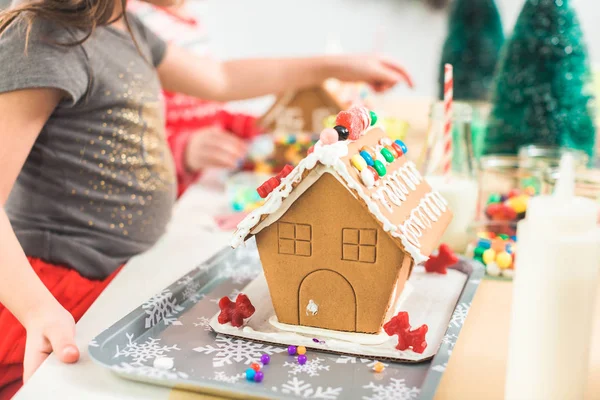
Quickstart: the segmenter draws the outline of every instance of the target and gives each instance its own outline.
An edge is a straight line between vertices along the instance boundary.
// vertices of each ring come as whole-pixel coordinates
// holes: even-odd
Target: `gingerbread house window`
[[[377,230],[373,229],[353,229],[345,228],[342,232],[342,260],[369,263],[375,263],[376,259],[377,233]]]
[[[283,222],[278,222],[278,244],[279,254],[285,254],[309,257],[312,253],[312,246],[311,242],[312,238],[312,229],[310,225],[306,224],[299,224]]]

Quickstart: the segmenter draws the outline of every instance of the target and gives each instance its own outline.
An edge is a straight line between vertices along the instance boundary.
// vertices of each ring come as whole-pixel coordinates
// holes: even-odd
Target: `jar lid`
[[[528,145],[519,148],[518,155],[521,166],[532,167],[544,166],[547,167],[554,168],[558,167],[562,155],[568,153],[572,155],[574,159],[576,167],[587,165],[589,158],[587,154],[580,150],[554,146]]]

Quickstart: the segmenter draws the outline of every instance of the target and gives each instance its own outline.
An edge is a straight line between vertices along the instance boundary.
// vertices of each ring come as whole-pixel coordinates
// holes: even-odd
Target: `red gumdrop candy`
[[[226,296],[220,299],[219,303],[219,307],[221,311],[218,317],[218,321],[220,324],[224,324],[230,321],[232,326],[237,327],[242,327],[244,320],[250,317],[254,314],[255,310],[248,297],[243,294],[239,294],[237,297],[235,302],[233,302]]]
[[[280,180],[286,177],[292,171],[294,167],[292,165],[288,164],[286,164],[281,171],[277,174],[277,178]]]
[[[260,187],[256,188],[258,193],[261,198],[266,198],[273,190],[279,186],[280,182],[281,181],[277,178],[279,177],[273,177],[264,182]]]
[[[487,216],[492,220],[497,221],[511,221],[517,219],[517,213],[510,207],[504,204],[498,203],[494,204],[487,205],[486,212]]]
[[[353,113],[349,111],[341,111],[337,116],[335,121],[336,125],[340,125],[348,129],[349,133],[348,139],[353,140],[357,140],[364,129],[363,128],[363,122],[361,116],[357,114]]]
[[[398,342],[396,349],[403,351],[412,348],[413,351],[420,354],[427,348],[426,336],[429,327],[425,324],[420,327],[412,331],[409,321],[409,316],[407,312],[400,312],[383,326],[384,330],[389,336],[398,335]]]
[[[438,254],[430,256],[430,258],[426,261],[424,266],[427,273],[431,273],[447,274],[447,268],[457,263],[458,262],[458,258],[447,244],[442,244],[439,248]]]

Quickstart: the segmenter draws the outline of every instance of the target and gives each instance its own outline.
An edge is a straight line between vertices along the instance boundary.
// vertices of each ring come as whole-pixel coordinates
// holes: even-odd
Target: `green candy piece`
[[[509,235],[505,234],[498,234],[497,236],[503,239],[503,240],[507,240],[509,239]]]
[[[387,149],[386,148],[382,148],[380,152],[388,163],[390,163],[394,161],[394,157],[392,153]]]
[[[501,202],[502,201],[501,196],[500,194],[496,193],[490,195],[487,203],[490,204],[496,204]]]
[[[371,120],[370,126],[371,124],[371,126],[375,125],[378,119],[377,114],[375,112],[371,111],[369,111],[370,116]]]
[[[374,160],[374,164],[373,167],[381,178],[382,177],[386,174],[386,169],[382,162],[378,160]]]
[[[474,256],[475,258],[479,258],[483,259],[483,253],[488,249],[486,249],[482,247],[476,247],[474,250]]]

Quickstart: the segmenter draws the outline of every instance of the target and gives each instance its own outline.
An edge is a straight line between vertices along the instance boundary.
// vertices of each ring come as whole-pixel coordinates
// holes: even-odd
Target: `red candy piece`
[[[361,116],[350,111],[341,111],[337,116],[335,121],[336,125],[340,125],[348,129],[349,133],[348,139],[353,140],[357,140],[360,136],[364,129],[363,126],[363,121]]]
[[[404,154],[401,147],[396,143],[394,142],[393,141],[391,145],[398,154],[398,157],[402,156]]]
[[[307,150],[307,154],[309,154],[313,153],[314,149],[314,145],[308,148],[310,149]]]
[[[515,197],[520,195],[521,193],[522,192],[518,189],[513,189],[509,191],[507,195],[509,199],[510,198]]]
[[[260,187],[256,188],[258,193],[261,198],[266,198],[273,190],[279,186],[280,182],[281,181],[277,178],[279,177],[273,177],[264,182]]]
[[[498,221],[511,221],[517,219],[517,213],[510,207],[504,204],[498,203],[488,205],[486,209],[486,213],[491,220]]]
[[[412,330],[409,321],[409,316],[407,312],[400,312],[384,325],[384,330],[389,336],[398,335],[398,342],[396,349],[403,351],[411,347],[414,352],[421,354],[427,348],[426,335],[428,331],[428,326],[424,324],[419,328]]]
[[[294,167],[292,165],[286,164],[283,168],[277,175],[276,177],[280,180],[286,177],[292,171]]]
[[[235,302],[232,302],[227,296],[220,299],[219,303],[219,307],[221,311],[218,317],[218,321],[220,324],[224,324],[230,321],[232,326],[237,327],[242,327],[244,320],[254,315],[255,309],[246,295],[240,293],[237,297]]]
[[[457,263],[458,261],[458,257],[454,253],[449,246],[445,244],[441,244],[439,248],[438,254],[436,256],[432,255],[425,263],[425,268],[426,272],[431,273],[447,274],[447,268]]]

